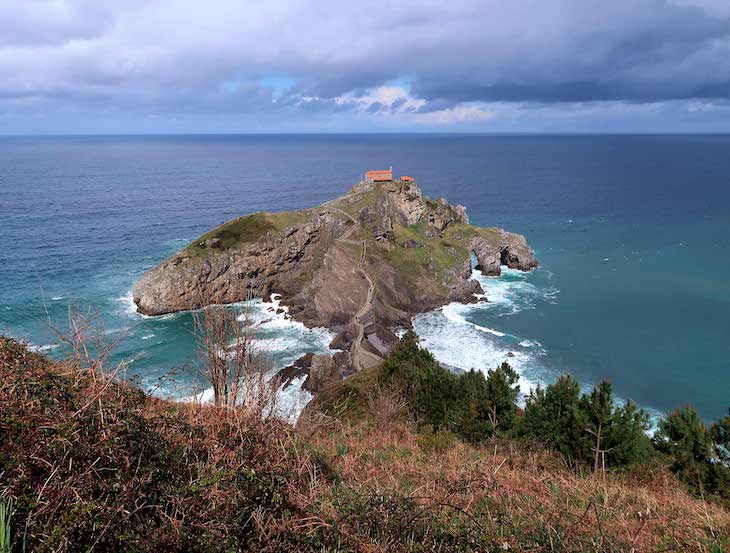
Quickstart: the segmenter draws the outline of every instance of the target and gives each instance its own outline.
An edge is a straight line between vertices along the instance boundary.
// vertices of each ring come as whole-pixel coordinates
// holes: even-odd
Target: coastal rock
[[[303,388],[313,394],[315,394],[323,389],[327,386],[341,379],[341,373],[333,357],[328,355],[320,354],[322,355],[314,355],[311,360],[311,366],[309,370],[309,375],[307,379],[303,384]]]
[[[451,207],[443,197],[432,204],[431,209],[428,213],[428,223],[441,233],[450,225],[454,223],[459,223],[468,224],[468,217],[466,214],[466,209],[460,205]]]
[[[504,265],[508,267],[526,271],[537,267],[538,263],[524,236],[498,229],[497,233],[488,239],[480,235],[473,236],[470,243],[470,248],[474,253],[477,259],[477,269],[489,276],[497,276],[501,274],[501,266]]]
[[[274,378],[283,389],[288,388],[294,380],[303,376],[308,377],[312,362],[312,359],[315,354],[310,352],[302,356],[296,360],[290,365],[279,371]]]
[[[387,197],[389,201],[401,218],[401,222],[406,225],[413,225],[420,221],[426,209],[422,194],[419,188],[413,184],[405,182],[396,181],[391,183],[386,183],[384,188],[388,193]]]
[[[524,237],[500,229],[471,226],[464,206],[450,206],[446,200],[428,200],[414,183],[392,182],[380,184],[360,183],[341,197],[313,209],[292,212],[251,214],[221,225],[143,275],[132,292],[140,313],[155,315],[196,308],[215,303],[234,303],[255,295],[269,301],[275,292],[292,318],[310,327],[327,327],[338,335],[331,347],[344,350],[329,359],[312,357],[312,368],[304,364],[297,369],[308,373],[309,387],[316,389],[324,382],[348,373],[385,355],[396,340],[392,329],[410,327],[413,314],[433,309],[453,301],[474,302],[484,291],[471,276],[470,252],[474,252],[480,270],[489,275],[498,275],[502,265],[527,271],[538,264]]]

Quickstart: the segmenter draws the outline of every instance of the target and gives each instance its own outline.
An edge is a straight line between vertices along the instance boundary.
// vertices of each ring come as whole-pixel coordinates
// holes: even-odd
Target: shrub
[[[416,440],[420,449],[428,453],[434,452],[437,453],[443,453],[454,447],[456,440],[454,434],[447,430],[434,431],[430,425],[426,425],[421,430]]]
[[[262,539],[262,522],[285,520],[299,509],[291,499],[290,490],[299,485],[299,477],[315,466],[310,456],[288,454],[282,444],[288,441],[286,425],[277,421],[254,420],[245,410],[172,403],[151,398],[138,389],[90,370],[79,370],[73,363],[53,365],[16,342],[0,337],[0,497],[15,497],[13,547],[18,550],[23,539],[29,551],[192,551],[222,551],[255,549]],[[276,542],[276,535],[267,530],[266,541]]]
[[[383,363],[383,376],[387,384],[396,387],[407,399],[413,415],[420,424],[429,425],[435,430],[447,429],[467,441],[478,442],[493,437],[498,431],[507,432],[513,428],[516,419],[517,373],[506,363],[488,372],[487,376],[474,370],[458,375],[447,370],[436,361],[432,354],[418,345],[418,337],[412,332],[408,332]]]
[[[717,421],[709,431],[694,407],[687,405],[671,413],[660,422],[655,438],[656,448],[672,457],[672,471],[689,485],[692,492],[700,494],[709,493],[724,499],[730,499],[730,470],[728,466],[727,431],[730,424],[730,416]]]

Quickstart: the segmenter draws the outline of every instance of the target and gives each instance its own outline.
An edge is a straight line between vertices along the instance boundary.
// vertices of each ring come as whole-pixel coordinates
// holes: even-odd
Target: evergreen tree
[[[456,402],[456,390],[457,376],[443,368],[427,350],[419,347],[417,335],[410,330],[392,350],[383,362],[383,374],[388,382],[395,385],[405,396],[416,419],[423,424],[428,424],[437,430],[445,426],[449,413],[454,409]]]
[[[672,470],[693,487],[694,491],[701,491],[708,479],[709,473],[709,460],[712,448],[711,435],[693,406],[688,405],[675,411],[660,421],[657,433],[655,435],[655,442],[659,450],[669,455],[673,461]]]
[[[514,427],[516,419],[516,400],[519,393],[518,375],[507,362],[503,362],[498,368],[489,370],[486,380],[486,399],[489,419],[491,423],[493,432],[500,430],[507,432]]]
[[[451,431],[468,441],[474,443],[488,439],[493,435],[494,428],[489,418],[489,402],[487,392],[487,383],[483,373],[472,370],[458,376],[457,383],[457,402],[450,414],[448,427]]]
[[[651,442],[645,433],[649,426],[648,415],[629,401],[622,407],[615,407],[611,384],[605,381],[595,386],[590,394],[581,395],[578,382],[567,374],[544,390],[538,387],[528,399],[522,424],[522,434],[535,438],[566,456],[572,461],[590,462],[596,470],[603,465],[604,458],[607,466],[620,466],[644,461],[651,453]]]
[[[730,415],[715,422],[710,429],[706,427],[695,408],[691,406],[686,406],[672,413],[662,420],[655,438],[657,448],[672,457],[672,471],[686,482],[695,493],[712,494],[726,499],[730,498],[730,454],[728,438],[730,437]]]
[[[479,442],[492,437],[498,432],[508,432],[513,429],[516,419],[516,399],[520,389],[516,384],[519,376],[506,362],[495,369],[489,369],[486,379],[483,373],[473,370],[458,376],[458,384],[457,403],[451,417],[450,430],[472,442]]]
[[[628,400],[624,406],[615,410],[612,424],[605,434],[604,445],[607,452],[607,459],[612,466],[619,466],[639,463],[648,459],[653,453],[653,447],[647,432],[651,426],[648,413]]]
[[[675,411],[660,421],[655,439],[659,449],[668,454],[678,463],[685,466],[707,460],[711,452],[711,441],[709,433],[695,408],[690,404]]]
[[[589,458],[592,453],[594,470],[599,470],[601,455],[605,450],[604,438],[613,423],[614,417],[614,410],[611,384],[607,381],[603,381],[594,387],[591,393],[581,397],[580,406],[586,426],[585,430],[591,437],[576,444],[581,458]]]
[[[711,437],[714,448],[714,454],[717,460],[726,466],[730,466],[730,409],[728,415],[714,423],[711,428]]]
[[[506,363],[488,372],[486,377],[482,372],[473,370],[459,375],[454,374],[440,365],[428,351],[419,347],[417,335],[409,331],[383,362],[383,375],[388,383],[395,386],[405,395],[414,416],[420,424],[429,425],[435,430],[445,428],[471,442],[478,442],[491,438],[498,431],[509,432],[516,422],[517,373]]]
[[[543,388],[539,386],[533,390],[527,400],[521,428],[523,434],[538,440],[572,460],[576,460],[576,444],[579,440],[583,431],[579,409],[580,389],[577,381],[569,375],[563,375],[555,383]]]
[[[730,409],[729,414],[713,423],[710,432],[712,442],[713,456],[710,472],[710,481],[708,487],[723,498],[730,499]]]

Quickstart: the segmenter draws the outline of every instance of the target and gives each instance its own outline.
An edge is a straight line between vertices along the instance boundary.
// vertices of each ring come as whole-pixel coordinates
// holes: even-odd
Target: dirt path
[[[365,240],[350,240],[349,238],[358,225],[357,221],[348,213],[338,208],[332,207],[328,208],[343,215],[349,219],[353,224],[338,240],[342,242],[361,245],[362,251],[358,264],[358,269],[368,282],[369,286],[366,300],[354,318],[354,323],[358,333],[353,343],[351,351],[352,361],[354,366],[357,371],[377,365],[382,361],[381,357],[369,351],[363,347],[362,343],[365,336],[365,326],[362,321],[363,319],[372,308],[375,289],[375,283],[364,268],[364,264],[367,252],[367,246]]]

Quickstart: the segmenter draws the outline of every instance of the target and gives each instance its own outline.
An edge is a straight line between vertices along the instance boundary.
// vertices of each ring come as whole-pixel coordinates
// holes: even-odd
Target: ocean
[[[529,274],[506,270],[500,278],[477,275],[490,301],[480,305],[453,304],[415,318],[414,325],[424,345],[449,367],[485,370],[507,360],[520,371],[522,391],[553,381],[562,372],[573,374],[585,387],[608,378],[621,398],[630,399],[657,414],[692,402],[707,421],[726,414],[730,399],[730,135],[527,136],[461,135],[207,135],[192,136],[0,138],[0,333],[27,340],[37,349],[60,357],[64,352],[48,322],[63,328],[70,303],[96,308],[104,322],[105,335],[116,344],[113,361],[127,360],[127,372],[148,389],[167,394],[199,384],[191,317],[187,312],[154,318],[138,315],[131,300],[131,289],[141,274],[211,228],[231,218],[260,210],[276,211],[311,207],[343,193],[368,169],[393,166],[395,173],[413,175],[426,195],[466,205],[472,224],[500,227],[525,234],[541,265]],[[272,306],[256,301],[249,306],[258,321],[257,342],[275,365],[284,366],[307,351],[325,352],[332,335],[324,329],[308,329],[271,311]]]

